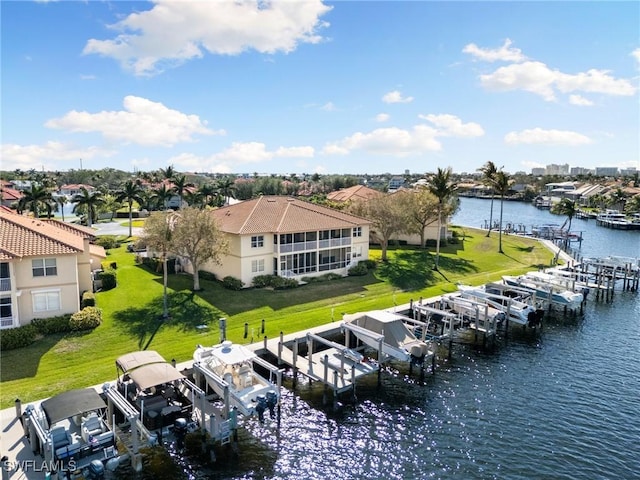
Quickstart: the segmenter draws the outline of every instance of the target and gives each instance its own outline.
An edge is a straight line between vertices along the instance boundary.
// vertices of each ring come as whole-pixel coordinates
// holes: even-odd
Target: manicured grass
[[[190,359],[197,344],[214,344],[219,342],[218,318],[227,317],[227,335],[231,340],[244,343],[261,339],[261,319],[265,320],[265,335],[272,338],[282,331],[286,334],[341,319],[342,314],[384,308],[457,290],[455,283],[479,284],[499,279],[503,274],[518,274],[550,263],[554,256],[535,240],[505,235],[502,239],[504,254],[498,254],[498,237],[495,232],[488,239],[482,231],[471,229],[457,229],[464,240],[461,244],[442,246],[438,272],[434,271],[435,249],[391,248],[388,253],[389,261],[365,276],[309,284],[292,290],[277,291],[262,289],[249,289],[237,292],[224,289],[219,283],[201,280],[202,291],[191,293],[192,279],[189,275],[169,275],[168,287],[169,320],[162,321],[163,297],[163,276],[134,263],[135,254],[127,253],[124,246],[111,252],[107,261],[117,263],[118,288],[97,294],[97,304],[103,311],[103,324],[92,332],[48,336],[23,349],[1,352],[0,373],[1,377],[0,408],[11,407],[17,397],[25,403],[50,396],[65,390],[116,379],[115,359],[122,354],[147,348],[156,350],[168,360],[184,361]],[[380,251],[372,248],[370,258],[380,259]],[[243,338],[245,321],[249,328],[248,339]]]
[[[145,220],[143,219],[133,219],[132,222],[132,227],[137,227],[141,228],[144,227]],[[125,227],[129,227],[129,222],[127,219],[126,221],[122,221],[121,220],[120,225]]]

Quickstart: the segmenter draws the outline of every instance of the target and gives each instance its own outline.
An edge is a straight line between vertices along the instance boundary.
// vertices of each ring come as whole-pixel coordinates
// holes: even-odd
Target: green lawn
[[[480,230],[464,229],[465,241],[458,245],[447,245],[441,249],[440,272],[434,271],[434,249],[425,250],[407,248],[389,249],[389,261],[368,275],[306,285],[292,290],[280,291],[249,289],[237,292],[226,290],[217,283],[201,280],[202,292],[191,293],[192,279],[187,275],[170,275],[168,285],[169,320],[162,323],[163,290],[162,275],[135,264],[133,255],[123,247],[113,251],[107,260],[117,263],[118,286],[113,290],[96,294],[97,304],[103,311],[103,324],[92,332],[50,336],[38,340],[30,347],[1,353],[0,376],[0,408],[11,407],[17,397],[25,403],[50,396],[64,390],[96,384],[116,378],[115,359],[122,354],[146,348],[156,350],[168,360],[189,360],[197,344],[215,344],[219,341],[218,318],[227,317],[227,335],[231,340],[248,343],[252,338],[243,339],[244,323],[249,323],[249,338],[253,334],[255,342],[261,338],[261,319],[265,320],[265,334],[272,338],[282,331],[286,334],[339,319],[344,314],[383,308],[456,290],[456,282],[480,284],[499,279],[503,274],[518,274],[550,263],[554,256],[536,241],[512,236],[503,236],[503,254],[498,254],[497,233],[488,238]],[[381,251],[373,249],[369,257],[379,260]]]

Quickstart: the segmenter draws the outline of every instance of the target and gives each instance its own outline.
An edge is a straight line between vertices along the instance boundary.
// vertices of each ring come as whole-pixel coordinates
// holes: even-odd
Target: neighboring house
[[[251,286],[254,277],[269,274],[298,279],[307,276],[316,276],[332,272],[346,276],[349,268],[368,258],[369,250],[369,221],[337,210],[284,196],[263,196],[211,211],[216,218],[222,231],[228,235],[230,249],[220,265],[208,264],[202,269],[214,273],[220,279],[230,275],[239,279],[247,286]]]
[[[0,194],[1,196],[0,205],[10,207],[17,203],[23,197],[23,193],[15,188],[13,183],[2,180],[0,182]]]
[[[354,186],[338,190],[327,194],[327,199],[334,202],[351,202],[361,200],[368,200],[371,198],[379,196],[384,194],[378,190],[373,189],[363,185]]]
[[[65,195],[63,196],[72,197],[81,193],[83,187],[89,192],[95,191],[95,187],[91,185],[81,184],[67,184],[60,187],[59,192],[58,192],[60,196]]]
[[[44,220],[23,216],[0,209],[0,328],[9,328],[28,324],[35,318],[45,318],[75,312],[80,309],[80,298],[83,292],[92,290],[91,265],[99,266],[106,256],[103,248],[90,243],[94,237],[92,232],[88,229],[54,220]]]
[[[391,192],[395,191],[405,186],[405,180],[403,177],[395,176],[390,179],[388,186],[388,191]]]

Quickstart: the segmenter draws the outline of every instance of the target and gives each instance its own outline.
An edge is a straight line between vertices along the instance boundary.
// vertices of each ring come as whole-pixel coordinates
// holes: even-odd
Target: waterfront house
[[[103,248],[90,243],[95,237],[90,229],[54,220],[37,219],[9,212],[5,209],[0,209],[0,328],[11,328],[30,323],[35,318],[45,318],[75,312],[80,309],[80,297],[84,291],[92,291],[92,266],[98,268],[106,256]]]
[[[347,274],[349,268],[368,258],[370,221],[347,213],[294,198],[283,196],[262,196],[212,211],[222,231],[228,236],[230,248],[228,254],[223,257],[220,265],[207,264],[202,269],[213,273],[220,279],[230,276],[240,279],[246,287],[251,286],[254,277],[262,275],[275,275],[297,279],[329,273]]]
[[[24,195],[22,192],[15,188],[13,183],[4,180],[0,180],[0,205],[7,207],[11,207],[17,204]]]
[[[357,201],[365,201],[385,194],[380,191],[370,188],[364,185],[356,185],[351,187],[346,188],[331,192],[327,195],[327,199],[334,202],[345,203]]]

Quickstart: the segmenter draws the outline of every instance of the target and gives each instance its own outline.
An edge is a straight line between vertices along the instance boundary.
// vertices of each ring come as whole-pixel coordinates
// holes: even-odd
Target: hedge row
[[[38,335],[47,335],[72,331],[90,330],[100,325],[102,321],[102,313],[100,309],[93,306],[89,306],[76,313],[41,319],[34,319],[30,324],[14,328],[3,330],[0,336],[0,349],[5,350],[10,350],[28,346],[34,342]]]

